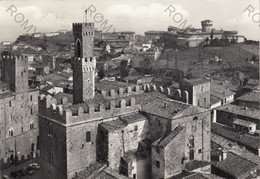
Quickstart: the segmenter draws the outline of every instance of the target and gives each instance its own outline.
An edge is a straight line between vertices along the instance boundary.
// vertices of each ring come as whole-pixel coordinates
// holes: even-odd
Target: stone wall
[[[0,148],[2,155],[2,163],[8,163],[16,157],[17,157],[18,161],[34,157],[36,157],[38,153],[38,141],[37,137],[39,136],[38,125],[38,116],[37,118],[38,110],[38,99],[39,91],[37,90],[16,94],[11,95],[4,98],[0,99],[1,108],[0,113],[0,121],[1,135]]]

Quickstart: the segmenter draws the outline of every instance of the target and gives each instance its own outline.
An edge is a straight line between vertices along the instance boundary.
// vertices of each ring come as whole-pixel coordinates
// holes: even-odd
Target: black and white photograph
[[[260,85],[259,80],[260,0],[95,0],[0,0],[0,166],[0,179],[260,179]]]

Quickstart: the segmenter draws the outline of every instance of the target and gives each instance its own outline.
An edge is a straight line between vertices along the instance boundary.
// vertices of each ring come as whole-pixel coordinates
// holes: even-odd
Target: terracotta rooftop
[[[191,171],[199,168],[204,167],[208,165],[210,165],[210,163],[205,161],[191,160],[193,161],[191,161],[187,163],[185,163],[185,168],[187,171]]]
[[[236,94],[223,86],[214,84],[215,83],[211,83],[210,90],[210,94],[221,99],[223,99],[227,97]]]
[[[250,127],[253,123],[254,125],[254,123],[247,121],[239,119],[235,119],[233,122],[233,124],[240,125],[238,126]]]
[[[157,140],[152,144],[155,146],[161,147],[163,148],[167,146],[169,142],[171,142],[179,133],[180,132],[184,129],[182,126],[179,126],[175,128],[171,133],[164,137]]]
[[[259,119],[260,121],[260,110],[259,110],[252,108],[244,107],[236,105],[228,104],[226,105],[221,106],[215,109],[219,110],[217,111],[222,111],[232,113],[238,115],[244,116],[256,119]]]
[[[110,168],[101,164],[97,163],[93,163],[95,164],[91,164],[89,167],[82,171],[78,173],[78,176],[74,178],[77,179],[87,179],[85,178],[91,179],[95,178],[96,179],[129,179],[129,178],[118,173],[114,171]]]
[[[139,113],[133,113],[131,114],[124,115],[119,117],[119,119],[109,121],[101,123],[101,126],[106,129],[106,130],[111,132],[114,131],[119,130],[123,128],[128,124],[137,122],[143,120],[147,119],[142,115]]]
[[[210,104],[213,105],[219,102],[221,102],[221,99],[213,95],[210,95]]]
[[[186,79],[182,80],[185,81],[192,85],[198,85],[206,83],[210,83],[210,81],[205,78],[196,78],[192,79]]]
[[[256,91],[252,91],[252,92],[247,93],[243,95],[236,99],[236,100],[241,101],[253,102],[260,103],[260,92]]]
[[[240,156],[247,159],[248,160],[260,166],[260,157],[253,153],[249,151],[248,150],[238,146],[238,144],[227,139],[214,133],[211,133],[211,140],[213,145],[211,145],[212,151],[212,155],[214,155],[214,153],[219,147],[227,149]]]
[[[246,147],[252,148],[252,149],[256,150],[260,149],[260,145],[259,141],[260,139],[258,136],[254,136],[247,134],[241,134],[237,131],[234,129],[220,124],[214,123],[211,124],[211,129],[212,133],[218,134],[219,135],[227,139],[237,143]]]
[[[119,119],[115,119],[117,120],[107,121],[109,122],[104,122],[100,124],[103,128],[110,132],[116,131],[121,129],[124,128],[127,124],[123,121]]]
[[[251,171],[255,169],[257,165],[251,162],[246,159],[235,154],[231,152],[229,152],[227,153],[227,157],[225,160],[217,162],[212,162],[212,165],[217,168],[234,177],[238,178],[245,174],[246,173]]]
[[[245,84],[247,85],[243,87],[246,89],[251,89],[252,90],[253,89],[260,84],[259,81],[259,79],[249,79],[249,81]]]
[[[129,114],[118,117],[123,121],[128,124],[133,123],[147,119],[146,118],[146,117],[139,113],[131,113],[133,114]]]

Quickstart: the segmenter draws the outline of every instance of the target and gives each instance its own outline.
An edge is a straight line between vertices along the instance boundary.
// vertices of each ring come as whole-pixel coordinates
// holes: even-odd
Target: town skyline
[[[91,6],[95,7],[96,13],[102,14],[103,21],[100,23],[96,23],[95,28],[102,30],[101,24],[107,19],[107,26],[112,25],[115,31],[133,31],[137,34],[144,34],[145,31],[156,30],[166,31],[169,26],[183,27],[183,22],[186,21],[186,27],[191,26],[195,28],[201,28],[200,24],[202,20],[209,19],[213,21],[213,28],[218,30],[222,29],[227,30],[237,30],[239,35],[244,35],[247,39],[254,40],[259,40],[259,24],[255,23],[249,15],[246,9],[251,8],[255,13],[259,12],[259,5],[254,1],[246,1],[248,2],[238,1],[236,3],[232,0],[228,1],[224,0],[220,1],[211,0],[211,3],[199,3],[191,5],[186,1],[175,1],[177,2],[166,1],[162,3],[156,0],[152,1],[149,5],[145,5],[146,0],[141,2],[133,1],[127,1],[120,4],[116,4],[111,0],[107,2],[98,2],[90,1],[86,2],[82,1],[77,1],[77,3],[73,3],[66,0],[62,1],[58,0],[53,3],[51,7],[39,1],[24,0],[20,1],[2,1],[0,5],[0,10],[4,12],[2,18],[0,20],[4,25],[1,30],[3,31],[0,41],[4,41],[8,40],[15,41],[18,36],[26,33],[43,32],[53,32],[64,29],[71,31],[72,27],[71,22],[82,22],[84,18],[82,13],[83,9],[87,9]],[[12,5],[17,9],[16,13],[23,14],[24,20],[28,20],[27,26],[32,25],[36,28],[33,30],[23,29],[23,22],[19,23],[17,21],[18,18],[14,19],[15,12],[12,17],[10,9],[8,10]],[[180,23],[176,23],[172,18],[175,13],[180,15],[178,16],[183,19]],[[221,4],[225,3],[227,8],[221,10],[220,14],[216,11]],[[170,7],[175,8],[175,12],[171,14],[166,9]],[[93,18],[95,14],[93,13],[89,20],[95,22]],[[64,7],[71,7],[69,10]],[[254,20],[257,20],[256,15]],[[114,30],[108,30],[112,32]]]

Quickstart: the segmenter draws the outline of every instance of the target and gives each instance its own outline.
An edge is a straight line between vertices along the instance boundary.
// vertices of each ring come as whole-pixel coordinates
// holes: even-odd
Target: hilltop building
[[[211,36],[214,40],[215,38],[222,39],[226,39],[230,41],[234,41],[239,43],[244,42],[245,38],[244,36],[238,35],[238,31],[228,31],[221,29],[222,30],[217,30],[213,28],[212,29],[213,23],[213,21],[209,20],[204,20],[202,21],[201,22],[201,29],[193,28],[186,29],[182,29],[177,27],[170,26],[168,27],[168,31],[149,31],[145,32],[145,38],[151,40],[156,39],[160,39],[165,42],[166,47],[167,46],[174,47],[182,47],[186,46],[193,47],[198,46],[203,43],[206,39],[211,39]]]
[[[83,173],[97,162],[105,165],[113,171],[130,178],[168,178],[178,174],[187,169],[187,165],[193,169],[202,168],[199,172],[210,173],[210,111],[205,109],[188,104],[189,96],[189,92],[178,90],[172,91],[168,88],[158,87],[146,84],[131,86],[115,89],[95,91],[95,80],[96,60],[93,53],[94,23],[77,23],[73,25],[73,30],[75,45],[75,56],[72,60],[73,68],[73,95],[62,93],[52,96],[42,94],[39,99],[39,117],[41,158],[42,170],[44,174],[44,178],[54,178],[59,179],[70,178],[75,178]],[[193,161],[198,161],[203,163],[203,165],[195,165]]]

